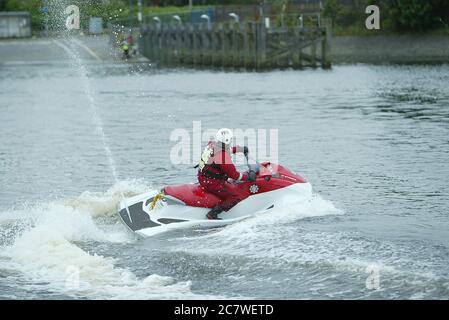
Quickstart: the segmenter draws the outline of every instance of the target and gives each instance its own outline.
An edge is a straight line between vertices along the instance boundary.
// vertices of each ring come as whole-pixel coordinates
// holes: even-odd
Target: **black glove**
[[[244,146],[243,148],[243,152],[245,156],[246,158],[249,152],[249,150],[247,146]]]
[[[249,171],[248,172],[248,181],[252,181],[256,180],[257,176],[255,171],[251,170]]]

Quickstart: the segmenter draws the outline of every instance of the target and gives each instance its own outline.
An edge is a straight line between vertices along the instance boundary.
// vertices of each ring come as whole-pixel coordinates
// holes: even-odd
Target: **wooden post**
[[[207,65],[206,66],[211,64],[211,38],[210,36],[211,34],[208,28],[207,24],[203,24],[202,23],[201,28],[203,43],[203,65]]]
[[[221,47],[221,65],[222,67],[226,67],[227,66],[228,52],[228,46],[229,46],[228,42],[226,25],[224,22],[220,31]]]
[[[219,37],[217,36],[217,32],[216,25],[214,24],[211,30],[211,64],[212,66],[216,66],[218,63],[217,64],[218,58],[217,59],[218,54],[219,42]]]
[[[158,35],[157,37],[158,32],[156,28],[154,26],[151,31],[151,58],[154,62],[157,58],[158,46]]]
[[[173,60],[173,26],[169,25],[167,26],[166,35],[166,60],[165,60],[168,65],[172,64]]]
[[[224,62],[223,67],[228,67],[232,66],[232,39],[231,34],[232,36],[232,30],[230,30],[230,25],[228,24],[224,24],[224,28],[223,33],[224,37]]]
[[[224,27],[223,23],[218,23],[215,32],[216,39],[217,41],[215,51],[216,52],[215,57],[215,65],[216,67],[220,67],[224,66],[225,54],[225,41],[224,37],[225,37],[224,31]]]
[[[186,46],[186,64],[193,64],[194,62],[194,37],[192,27],[193,26],[189,24],[186,26],[187,30],[186,36],[187,43],[185,44]]]
[[[192,53],[193,57],[192,61],[193,65],[197,65],[200,64],[201,59],[200,55],[200,51],[199,38],[197,30],[194,24],[191,25],[192,30],[192,34],[193,48]]]
[[[245,43],[246,31],[245,24],[239,23],[238,28],[238,39],[237,37],[238,45],[238,53],[237,57],[238,57],[237,63],[239,68],[241,68],[245,66],[244,58],[245,56]]]
[[[197,25],[195,25],[195,29],[197,37],[197,57],[198,55],[197,61],[198,65],[203,65],[204,51],[204,40],[202,36],[202,32],[201,28]]]
[[[154,34],[152,26],[150,26],[152,25],[148,26],[148,32],[146,40],[148,41],[148,55],[146,57],[151,60],[153,59],[152,53],[153,51],[153,41],[152,43],[153,38],[153,34]]]
[[[158,62],[162,63],[162,59],[163,55],[162,53],[163,49],[163,27],[161,24],[161,28],[160,28],[157,33],[158,35],[158,43],[157,50],[156,54]]]
[[[324,35],[324,39],[322,41],[322,68],[326,69],[331,67],[331,46],[330,46],[332,34],[331,33],[331,20],[327,18],[323,18],[321,21],[323,25],[324,29],[323,31]]]
[[[207,41],[207,37],[205,28],[201,25],[199,25],[199,33],[201,49],[201,63],[203,66],[207,64],[207,55],[208,51],[207,47],[208,45]]]
[[[154,60],[154,54],[153,56],[154,48],[154,30],[153,26],[149,26],[148,35],[149,45],[148,50],[149,48],[149,54],[148,58],[151,60]]]
[[[168,62],[168,50],[169,52],[168,43],[168,35],[169,28],[170,26],[166,24],[167,25],[163,25],[161,35],[161,42],[162,46],[161,51],[161,57],[160,59],[162,64],[167,64]]]
[[[292,66],[294,69],[298,69],[302,67],[301,57],[301,53],[302,49],[301,50],[302,42],[302,37],[300,27],[295,27],[294,32],[294,46],[292,50]]]
[[[187,37],[188,39],[187,31],[187,27],[184,25],[183,25],[180,31],[180,41],[179,39],[180,47],[180,63],[185,64],[186,64],[187,58]]]
[[[181,50],[180,52],[181,46],[180,47],[181,32],[181,28],[183,28],[179,25],[175,28],[174,33],[174,47],[173,45],[174,54],[173,63],[175,64],[179,64],[180,62]]]
[[[234,68],[238,67],[237,63],[238,57],[238,49],[239,51],[238,44],[238,35],[237,30],[238,24],[234,21],[230,27],[230,66],[234,67]]]
[[[311,65],[312,67],[316,67],[317,48],[317,43],[315,39],[312,39],[311,50]]]
[[[258,63],[258,50],[257,46],[258,32],[258,25],[256,22],[252,22],[251,25],[251,41],[250,45],[251,55],[251,64],[254,69],[257,69]]]
[[[257,36],[256,40],[257,54],[257,63],[256,65],[257,69],[261,69],[266,68],[267,64],[267,32],[264,21],[261,22],[257,24]]]
[[[179,25],[176,31],[176,56],[175,63],[178,64],[182,64],[183,45],[182,40],[183,38],[184,26]]]
[[[251,31],[250,24],[246,23],[242,25],[242,29],[241,30],[243,39],[242,40],[242,66],[245,68],[250,68],[251,66],[251,60],[250,43]]]

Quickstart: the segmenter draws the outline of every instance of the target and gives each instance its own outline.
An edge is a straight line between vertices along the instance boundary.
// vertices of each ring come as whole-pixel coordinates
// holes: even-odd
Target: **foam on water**
[[[21,274],[17,277],[27,279],[27,287],[75,297],[119,299],[210,298],[212,297],[195,295],[190,291],[191,281],[176,282],[173,278],[152,274],[142,278],[135,276],[131,270],[117,266],[117,260],[83,250],[83,243],[95,242],[115,244],[131,243],[136,240],[121,224],[114,220],[109,219],[109,224],[99,223],[115,213],[115,208],[120,198],[118,194],[123,193],[131,196],[144,191],[144,185],[134,182],[120,182],[104,193],[92,193],[86,192],[77,198],[38,205],[33,208],[10,212],[9,217],[15,213],[15,224],[23,226],[8,233],[3,231],[9,227],[5,222],[5,214],[1,212],[3,234],[13,238],[13,241],[2,242],[2,249],[0,255],[0,270],[13,270]]]
[[[320,195],[311,193],[306,197],[297,202],[276,208],[267,212],[259,213],[248,219],[228,226],[216,232],[207,234],[201,237],[204,238],[214,238],[239,239],[246,238],[248,239],[260,236],[259,230],[267,230],[278,225],[284,225],[300,219],[330,215],[339,215],[345,213],[341,210],[336,208],[332,203],[333,202],[323,199]],[[268,224],[271,228],[266,228]]]
[[[337,209],[330,201],[324,199],[319,195],[311,193],[309,197],[307,197],[296,203],[274,209],[267,212],[258,214],[248,219],[225,227],[217,231],[213,231],[191,237],[184,237],[171,240],[178,242],[176,247],[182,250],[199,252],[209,255],[239,255],[256,259],[273,259],[273,261],[289,260],[290,261],[297,261],[299,253],[296,243],[291,239],[297,239],[298,230],[293,222],[299,220],[330,215],[340,215],[345,213],[341,210]],[[198,247],[198,242],[206,242],[210,245]],[[218,246],[220,250],[215,250]]]
[[[105,193],[101,192],[95,192],[85,191],[79,196],[75,198],[64,200],[64,204],[75,208],[89,210],[92,216],[100,219],[101,217],[110,219],[117,218],[116,210],[119,203],[123,198],[131,197],[149,191],[151,188],[142,181],[138,180],[129,180],[127,181],[118,181],[108,190]]]
[[[307,264],[311,263],[318,267],[330,267],[336,270],[364,273],[367,267],[374,267],[387,273],[399,273],[394,268],[378,260],[374,261],[357,258],[341,257],[338,251],[348,251],[335,249],[335,243],[340,243],[342,249],[347,242],[342,239],[337,240],[335,235],[324,232],[312,232],[301,229],[301,225],[293,222],[300,220],[310,219],[332,215],[343,215],[344,211],[336,208],[332,202],[323,198],[319,195],[310,193],[310,196],[295,203],[280,207],[265,213],[258,214],[253,217],[217,230],[211,230],[199,233],[195,236],[190,236],[170,240],[177,243],[172,249],[211,255],[222,255],[243,256],[254,260],[255,265],[262,260],[273,266],[278,266],[284,268],[288,265]],[[351,242],[353,252],[365,245]],[[198,242],[207,242],[209,246],[198,246]],[[220,250],[216,250],[219,246]]]
[[[310,284],[317,290],[326,281],[333,281],[337,274],[347,273],[359,280],[361,288],[364,288],[366,276],[375,269],[381,276],[383,281],[387,280],[388,286],[404,287],[403,278],[409,278],[411,288],[418,288],[427,294],[436,290],[447,291],[448,280],[436,277],[432,272],[424,272],[423,267],[419,273],[414,270],[401,267],[417,263],[402,257],[391,256],[387,253],[398,250],[391,245],[386,244],[380,253],[371,254],[370,247],[379,248],[365,239],[352,238],[345,233],[331,233],[327,230],[322,232],[309,230],[301,225],[300,220],[308,219],[312,223],[315,218],[333,215],[341,215],[345,212],[336,208],[331,201],[326,200],[317,194],[313,194],[308,198],[291,205],[273,210],[269,213],[263,213],[241,222],[216,230],[212,230],[192,236],[173,239],[172,250],[188,252],[194,254],[227,258],[238,256],[237,260],[245,259],[245,270],[258,270],[266,264],[270,269],[289,270],[290,276],[297,277],[306,270],[312,274],[323,274],[322,282]],[[366,297],[377,294],[387,289],[382,287],[374,291],[366,291]],[[328,294],[328,298],[341,297],[344,293],[336,291]],[[412,290],[409,298],[420,298]],[[207,246],[200,245],[207,242]]]

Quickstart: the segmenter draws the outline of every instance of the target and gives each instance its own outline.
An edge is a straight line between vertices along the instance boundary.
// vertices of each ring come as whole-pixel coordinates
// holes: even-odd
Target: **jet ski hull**
[[[211,209],[206,207],[198,207],[187,205],[182,201],[174,197],[154,191],[123,200],[119,206],[119,214],[123,222],[131,230],[137,234],[144,237],[150,236],[173,229],[199,227],[212,227],[223,226],[246,219],[256,214],[292,204],[302,199],[306,199],[310,197],[312,193],[312,186],[306,182],[304,183],[295,183],[283,188],[252,195],[239,203],[230,210],[219,215],[222,220],[207,220],[206,213]]]

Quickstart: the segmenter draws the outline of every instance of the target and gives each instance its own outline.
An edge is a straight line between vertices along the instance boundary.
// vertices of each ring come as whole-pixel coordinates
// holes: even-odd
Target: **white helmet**
[[[232,130],[227,128],[221,128],[217,133],[215,137],[216,141],[222,142],[223,143],[227,145],[228,143],[229,145],[231,141],[233,137],[233,135]]]

